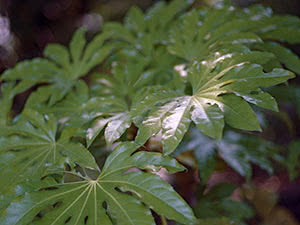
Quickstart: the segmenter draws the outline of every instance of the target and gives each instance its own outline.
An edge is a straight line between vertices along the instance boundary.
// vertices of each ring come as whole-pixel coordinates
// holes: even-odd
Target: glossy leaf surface
[[[155,93],[153,97],[149,96],[142,102],[145,107],[140,109],[137,113],[141,115],[148,113],[148,117],[141,123],[139,132],[136,141],[142,143],[154,134],[162,131],[162,141],[165,153],[168,154],[174,151],[188,129],[190,123],[192,120],[204,134],[217,139],[221,138],[224,125],[224,121],[231,126],[235,128],[253,131],[260,131],[261,129],[255,114],[247,102],[251,103],[257,106],[277,111],[277,104],[272,96],[262,91],[262,88],[275,85],[294,77],[294,75],[288,71],[281,69],[275,69],[269,73],[265,73],[262,67],[255,63],[257,59],[263,57],[268,58],[268,54],[256,52],[229,54],[221,55],[217,52],[207,60],[203,61],[195,61],[189,69],[188,77],[193,90],[193,95],[189,96],[182,96],[171,99],[164,95],[160,100]],[[152,111],[147,110],[147,105],[151,105],[155,107]],[[174,91],[171,95],[175,95]]]
[[[158,168],[165,167],[171,172],[181,171],[184,168],[178,164],[175,160],[169,157],[162,157],[160,153],[136,152],[136,144],[132,143],[124,143],[119,146],[107,159],[102,171],[96,180],[85,179],[72,183],[55,184],[31,193],[26,193],[24,197],[21,201],[15,202],[6,210],[4,217],[1,217],[1,224],[24,224],[31,223],[38,212],[47,209],[49,205],[57,204],[54,208],[48,210],[42,218],[34,221],[35,224],[59,224],[63,223],[68,224],[102,224],[109,225],[113,224],[150,225],[155,225],[154,220],[149,209],[149,207],[158,213],[164,215],[169,218],[185,224],[192,224],[196,221],[191,210],[178,194],[173,189],[170,185],[163,181],[156,175],[139,171],[127,171],[133,167],[144,169],[149,166]]]
[[[93,157],[85,147],[79,143],[72,142],[70,139],[74,133],[74,130],[70,129],[65,129],[57,140],[57,120],[52,116],[43,115],[31,110],[25,110],[22,115],[23,117],[17,124],[1,129],[2,136],[0,140],[1,145],[0,148],[1,168],[0,177],[2,181],[0,187],[0,195],[11,192],[18,184],[23,182],[30,178],[38,178],[54,170],[59,170],[63,171],[65,164],[69,164],[72,168],[78,165],[88,168],[98,170],[98,167]]]

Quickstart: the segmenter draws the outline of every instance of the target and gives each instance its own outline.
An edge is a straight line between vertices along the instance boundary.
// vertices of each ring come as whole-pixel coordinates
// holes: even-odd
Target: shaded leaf
[[[300,158],[300,145],[299,141],[293,141],[289,146],[289,152],[288,157],[286,162],[286,166],[287,166],[290,177],[290,178],[294,180],[295,179],[299,176]]]
[[[159,214],[163,215],[170,219],[176,220],[185,224],[194,224],[195,218],[191,210],[178,194],[173,189],[170,185],[163,181],[156,175],[139,171],[123,173],[132,167],[145,168],[149,165],[159,166],[163,166],[171,170],[181,170],[182,168],[174,159],[167,157],[163,157],[157,153],[140,152],[134,153],[136,149],[136,145],[132,143],[124,143],[117,148],[107,159],[100,175],[96,180],[85,179],[74,183],[57,184],[51,185],[43,189],[38,189],[34,192],[25,194],[24,198],[20,201],[12,203],[10,207],[6,210],[5,216],[0,219],[1,224],[24,224],[34,222],[37,224],[56,224],[60,223],[73,224],[100,224],[137,224],[154,225],[155,223],[149,208],[150,207]],[[50,209],[39,219],[34,219],[38,212],[45,209],[50,205],[49,204],[61,203]]]
[[[179,146],[175,153],[176,156],[186,151],[194,151],[195,156],[198,166],[200,177],[204,183],[206,182],[215,168],[217,161],[217,156],[221,157],[228,165],[241,175],[247,178],[251,178],[252,172],[251,163],[254,163],[271,174],[274,171],[270,159],[278,160],[279,156],[277,152],[278,148],[272,144],[260,138],[252,137],[250,135],[240,134],[236,132],[230,131],[225,132],[223,139],[220,142],[203,135],[198,129],[194,128],[186,134],[188,134]]]
[[[96,65],[102,62],[112,51],[115,47],[114,45],[104,44],[104,40],[108,38],[107,34],[101,34],[95,37],[93,41],[84,48],[86,42],[84,36],[85,32],[83,29],[79,29],[75,34],[70,45],[70,54],[64,46],[57,44],[49,44],[44,51],[44,55],[50,59],[43,58],[38,58],[18,63],[15,67],[4,72],[1,79],[7,81],[14,81],[19,80],[19,82],[14,89],[14,92],[19,93],[24,91],[37,84],[45,83],[50,85],[44,86],[39,88],[39,93],[33,101],[39,105],[41,100],[51,106],[57,102],[63,99],[66,94],[71,91],[71,88],[77,84],[76,80],[85,75]],[[91,45],[93,49],[90,48]]]
[[[0,143],[1,141],[0,151],[2,163],[0,177],[2,181],[0,187],[0,193],[8,193],[15,188],[18,184],[23,182],[29,178],[38,178],[54,169],[63,171],[65,164],[69,164],[72,168],[78,165],[83,167],[90,168],[97,170],[98,167],[93,157],[85,147],[79,143],[71,142],[70,139],[75,130],[65,129],[57,140],[57,124],[56,119],[52,116],[44,115],[44,116],[35,111],[29,110],[25,110],[20,121],[16,124],[2,129]]]

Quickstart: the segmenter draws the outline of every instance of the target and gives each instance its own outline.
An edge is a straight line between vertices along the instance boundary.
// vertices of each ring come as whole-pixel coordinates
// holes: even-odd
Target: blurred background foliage
[[[226,131],[223,142],[217,143],[205,137],[193,129],[176,152],[178,159],[188,167],[190,171],[165,178],[174,185],[177,190],[193,207],[198,217],[208,220],[202,224],[214,224],[213,218],[226,216],[238,221],[245,221],[244,224],[257,225],[295,225],[300,224],[300,181],[299,177],[300,157],[300,81],[299,76],[287,85],[276,87],[270,90],[271,94],[279,101],[280,112],[260,112],[264,132],[250,135],[235,134],[234,131]],[[75,29],[84,25],[88,30],[88,38],[92,38],[96,33],[100,32],[104,21],[122,20],[125,14],[132,5],[137,5],[145,10],[159,0],[17,0],[0,0],[0,73],[22,60],[40,56],[46,44],[56,42],[64,44],[68,43]],[[255,3],[259,3],[271,7],[276,13],[300,16],[300,0],[233,0],[234,5],[245,7]],[[15,100],[14,107],[15,111],[19,111],[27,95],[25,93],[18,96]],[[219,0],[196,0],[193,7],[210,6]],[[255,155],[242,155],[243,147],[251,148],[260,153]],[[200,161],[205,151],[210,158],[210,165],[203,166]],[[289,46],[293,52],[300,56],[300,45]],[[103,155],[107,154],[103,148],[99,148],[99,161],[103,161]],[[269,155],[270,161],[262,161],[259,154]],[[226,151],[236,153],[231,155],[232,158],[223,158]],[[156,142],[154,138],[149,144],[155,149]],[[241,175],[250,177],[252,173],[252,179],[244,179]],[[224,225],[232,223],[224,218]],[[239,164],[247,168],[238,169]],[[203,167],[207,170],[203,176]],[[209,173],[210,178],[204,176]],[[192,151],[198,148],[201,151]],[[278,166],[283,164],[287,167]],[[198,182],[200,177],[202,182]]]

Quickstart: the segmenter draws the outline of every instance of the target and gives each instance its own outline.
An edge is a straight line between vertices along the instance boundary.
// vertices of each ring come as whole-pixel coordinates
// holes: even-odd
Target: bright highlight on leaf
[[[221,139],[224,125],[224,122],[235,128],[253,131],[260,131],[261,129],[255,114],[248,103],[250,103],[266,109],[277,110],[277,104],[273,97],[260,88],[267,87],[282,83],[289,79],[294,77],[294,74],[286,70],[280,69],[275,69],[269,73],[265,73],[260,65],[255,63],[258,58],[263,58],[271,60],[273,57],[266,53],[255,52],[247,51],[248,52],[221,55],[219,52],[213,53],[206,61],[194,61],[189,68],[188,77],[193,90],[193,95],[176,97],[172,99],[162,96],[162,98],[157,98],[157,94],[151,95],[144,99],[143,103],[144,107],[140,107],[140,110],[134,113],[141,115],[147,113],[148,115],[139,127],[139,132],[136,138],[137,143],[143,144],[150,136],[162,131],[162,142],[165,154],[169,154],[174,151],[187,131],[192,120],[203,133],[213,138]],[[155,107],[151,111],[147,111],[147,104]]]

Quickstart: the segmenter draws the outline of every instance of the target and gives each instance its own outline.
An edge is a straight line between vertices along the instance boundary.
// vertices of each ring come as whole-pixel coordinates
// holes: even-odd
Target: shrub
[[[1,225],[26,224],[89,224],[148,225],[155,224],[152,211],[160,215],[164,224],[166,218],[184,224],[232,224],[231,220],[240,223],[253,212],[246,203],[233,201],[228,198],[236,187],[226,183],[213,189],[198,202],[194,209],[198,217],[216,217],[212,219],[197,220],[192,209],[172,187],[158,176],[158,171],[163,167],[170,173],[184,171],[185,167],[174,158],[189,150],[194,150],[202,185],[207,182],[216,166],[217,154],[240,175],[251,179],[251,162],[272,173],[270,158],[280,159],[273,145],[265,141],[243,135],[228,128],[223,132],[226,123],[233,128],[249,131],[262,131],[255,112],[259,108],[278,111],[276,100],[267,92],[269,87],[286,82],[300,72],[299,58],[282,43],[300,43],[300,20],[296,17],[285,15],[274,15],[270,9],[257,5],[242,10],[225,3],[212,8],[191,9],[192,1],[175,0],[168,4],[159,2],[144,14],[139,8],[133,7],[128,13],[123,24],[112,22],[105,23],[103,31],[87,43],[84,28],[77,30],[72,39],[68,48],[58,44],[49,44],[44,51],[44,57],[20,62],[13,68],[3,72],[2,78],[0,160]],[[22,112],[15,116],[11,109],[15,96],[27,90],[31,90]],[[156,151],[148,144],[153,136],[160,137],[161,149]],[[220,212],[225,210],[228,219],[222,218]],[[103,158],[109,153],[105,163],[96,159]],[[289,170],[294,171],[295,165],[290,165]]]

